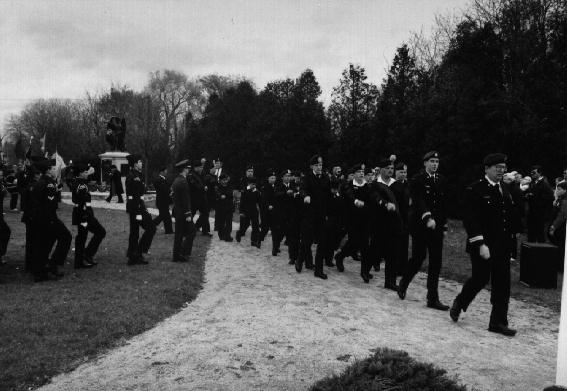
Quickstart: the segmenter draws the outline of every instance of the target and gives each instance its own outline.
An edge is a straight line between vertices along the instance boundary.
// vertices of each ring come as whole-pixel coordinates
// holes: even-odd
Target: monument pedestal
[[[125,188],[125,178],[129,171],[129,167],[127,157],[130,153],[126,152],[114,151],[108,151],[98,156],[101,160],[101,184],[103,180],[103,175],[106,171],[106,167],[108,167],[108,171],[110,171],[110,166],[115,165],[121,173],[121,179],[124,190]]]

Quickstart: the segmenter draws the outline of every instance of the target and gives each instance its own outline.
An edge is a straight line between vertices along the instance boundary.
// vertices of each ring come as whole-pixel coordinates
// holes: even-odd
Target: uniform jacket
[[[177,221],[182,221],[186,220],[187,216],[191,216],[191,200],[189,184],[186,177],[182,175],[178,175],[174,180],[171,187],[173,195],[173,215]]]
[[[278,216],[285,220],[291,219],[297,216],[297,204],[300,197],[299,189],[295,184],[290,182],[287,186],[282,182],[276,184],[274,191],[274,200],[275,208],[278,214]]]
[[[407,181],[402,182],[396,181],[390,186],[390,190],[394,193],[396,199],[403,225],[403,231],[407,232],[409,220],[410,197],[410,193],[409,186]]]
[[[233,187],[229,185],[224,186],[220,184],[216,187],[216,208],[215,210],[219,213],[226,213],[234,211],[233,192]],[[224,195],[224,198],[221,197]]]
[[[57,220],[57,210],[58,206],[57,189],[56,181],[47,175],[42,175],[40,178],[31,190],[30,196],[31,204],[30,213],[32,221],[39,224],[46,224]]]
[[[124,193],[124,191],[121,178],[121,172],[117,170],[115,172],[111,172],[110,175],[111,186],[114,186],[114,189],[113,189],[115,193],[120,195]]]
[[[444,227],[447,221],[446,202],[446,179],[441,175],[436,172],[434,176],[430,176],[424,169],[414,176],[410,182],[410,193],[412,201],[412,207],[410,211],[410,229],[413,231],[424,229],[429,218],[430,217],[434,219],[438,228]]]
[[[267,183],[262,187],[261,192],[261,207],[263,211],[263,212],[267,212],[269,210],[269,206],[275,207],[275,184],[273,185],[269,185],[271,184]]]
[[[87,181],[81,178],[77,178],[72,185],[72,202],[76,205],[73,209],[72,218],[72,225],[78,225],[87,222],[94,214],[91,205],[91,195],[87,185]]]
[[[552,212],[554,196],[553,191],[546,179],[547,178],[541,178],[538,182],[532,181],[525,195],[528,205],[528,214],[532,216],[538,216],[544,219],[549,218]]]
[[[302,180],[300,190],[302,201],[306,196],[310,196],[310,203],[303,206],[303,212],[304,216],[309,216],[321,219],[325,218],[328,201],[330,196],[330,181],[328,176],[324,173],[317,177],[311,170]]]
[[[202,207],[208,203],[208,186],[205,181],[205,176],[201,175],[194,171],[191,171],[188,175],[187,179],[189,184],[192,204],[192,207],[195,209]]]
[[[464,197],[465,207],[464,225],[468,236],[467,245],[467,253],[479,248],[481,244],[486,244],[491,251],[498,251],[501,253],[510,250],[510,239],[513,233],[513,227],[518,216],[508,187],[503,183],[499,184],[502,190],[502,194],[497,186],[492,186],[485,177],[473,183],[466,188]]]
[[[375,182],[371,184],[371,199],[375,201],[371,206],[370,213],[372,217],[371,226],[374,230],[380,234],[401,234],[403,231],[403,225],[399,205],[394,193],[389,186],[381,182]],[[391,211],[387,210],[386,205],[387,203],[391,203],[395,205],[395,210]]]
[[[365,182],[363,185],[357,185],[353,180],[344,186],[344,199],[348,224],[368,224],[370,220],[370,214],[372,198],[372,190],[370,184]],[[355,206],[355,199],[364,202],[364,206],[360,207]]]
[[[30,223],[32,220],[32,205],[33,207],[31,196],[33,192],[34,188],[37,183],[32,177],[27,183],[26,187],[21,190],[22,196],[21,195],[22,215],[21,222],[26,223]]]
[[[239,212],[249,217],[254,216],[258,216],[258,212],[261,202],[261,195],[259,191],[255,188],[254,190],[249,189],[245,189],[242,194],[240,202],[240,207]]]
[[[127,213],[132,214],[140,214],[146,210],[145,203],[143,197],[146,191],[146,187],[142,177],[142,173],[132,168],[126,179],[126,196],[127,194],[126,209]]]
[[[154,187],[156,191],[156,207],[159,209],[168,209],[171,202],[170,193],[171,188],[170,187],[167,180],[164,177],[160,176],[154,181]]]

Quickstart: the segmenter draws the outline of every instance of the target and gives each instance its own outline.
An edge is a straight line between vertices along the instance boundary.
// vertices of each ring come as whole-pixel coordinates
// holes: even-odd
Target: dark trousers
[[[49,248],[48,255],[55,244],[55,248],[51,256],[50,263],[53,265],[63,266],[72,243],[72,236],[70,232],[61,220],[57,218],[48,225],[48,230],[47,232],[49,240]]]
[[[260,232],[261,232],[260,236],[260,240],[263,241],[267,235],[268,231],[272,231],[272,238],[274,235],[276,217],[274,211],[266,209],[261,211],[261,215]]]
[[[397,263],[397,252],[401,239],[401,235],[392,233],[385,230],[379,230],[379,231],[372,233],[370,239],[370,247],[371,265],[373,260],[376,260],[379,254],[385,259],[385,285],[395,285],[398,270]]]
[[[456,298],[459,305],[466,311],[468,307],[480,290],[491,280],[491,298],[492,310],[490,318],[490,324],[501,324],[508,325],[508,321],[507,317],[510,294],[510,273],[509,252],[493,247],[489,247],[491,254],[490,260],[485,260],[480,257],[476,248],[471,256],[472,268],[472,276],[465,283],[460,294]]]
[[[426,257],[427,253],[429,253],[427,286],[428,291],[427,296],[428,302],[433,302],[439,300],[438,291],[438,283],[442,262],[442,254],[444,233],[442,228],[438,227],[433,230],[424,227],[420,229],[412,234],[412,256],[408,263],[406,270],[402,279],[402,283],[406,288],[420,269]]]
[[[87,222],[87,226],[85,227],[79,224],[77,234],[75,238],[75,266],[81,265],[85,257],[94,257],[98,250],[100,244],[106,235],[106,231],[102,225],[98,221],[95,217],[91,217]],[[93,235],[86,248],[85,247],[87,236],[90,231]]]
[[[217,228],[218,234],[220,239],[227,239],[231,237],[232,227],[232,217],[233,213],[231,210],[227,211],[222,211],[216,210],[215,223],[217,224]]]
[[[253,243],[260,241],[260,233],[258,213],[254,214],[240,214],[240,218],[239,231],[238,229],[239,236],[245,236],[248,227],[252,226],[251,241]]]
[[[337,218],[333,217],[330,217],[325,221],[323,231],[324,231],[321,242],[322,249],[323,259],[325,263],[330,264],[333,258],[334,252],[339,248],[340,242],[344,234],[342,227]]]
[[[323,251],[321,244],[323,233],[323,227],[325,219],[324,216],[304,216],[301,221],[300,228],[300,235],[299,256],[297,262],[301,264],[305,263],[305,265],[310,267],[313,266],[313,256],[311,248],[313,243],[317,243],[315,259],[315,272],[323,270]]]
[[[32,271],[33,247],[33,237],[32,233],[34,228],[30,222],[25,222],[25,237],[26,241],[25,246],[24,269],[27,273]]]
[[[173,250],[173,261],[177,260],[180,256],[187,257],[191,255],[194,237],[195,237],[196,231],[193,221],[187,221],[180,217],[176,218],[175,227],[175,232]]]
[[[210,231],[209,213],[209,209],[208,205],[203,205],[198,208],[192,209],[192,214],[194,217],[197,211],[199,212],[199,216],[195,223],[195,229],[197,230],[202,229],[203,234],[204,233],[209,233]]]
[[[158,209],[159,213],[158,216],[153,219],[153,224],[155,225],[156,229],[162,221],[163,222],[165,233],[170,234],[168,233],[173,233],[172,224],[172,220],[171,215],[169,209],[169,207],[162,207]]]
[[[355,253],[360,250],[361,254],[361,267],[360,271],[361,275],[369,273],[372,266],[372,262],[369,243],[370,239],[369,231],[366,222],[360,221],[350,222],[348,229],[348,240],[340,252],[338,257],[342,258]]]
[[[124,202],[123,200],[122,193],[116,193],[113,189],[114,186],[111,186],[109,193],[109,195],[106,199],[107,202],[110,202],[111,200],[115,195],[118,196],[118,201],[119,203],[123,203]]]
[[[299,255],[300,233],[300,223],[296,217],[290,216],[282,216],[282,219],[279,223],[279,227],[277,239],[277,248],[279,249],[281,242],[285,238],[288,248],[288,254],[290,261],[294,262],[298,259]]]
[[[130,231],[129,238],[129,244],[127,252],[128,258],[133,259],[139,258],[142,253],[147,253],[151,245],[156,229],[151,217],[147,211],[141,212],[142,220],[140,221],[136,220],[136,213],[129,214]],[[141,238],[139,238],[139,230],[140,226],[144,231]]]
[[[17,192],[13,192],[11,193],[10,204],[10,209],[12,209],[12,210],[17,208],[19,193]]]
[[[399,239],[397,242],[396,255],[397,275],[402,276],[407,267],[408,260],[409,238],[409,232],[405,232],[399,235]]]
[[[527,219],[527,224],[528,242],[532,242],[543,243],[546,241],[546,221],[544,217],[537,213],[528,214]]]
[[[11,235],[11,230],[2,217],[0,217],[0,257],[4,256],[6,254],[7,248],[8,243]]]
[[[32,274],[36,277],[47,277],[47,270],[49,255],[51,249],[52,243],[50,235],[46,234],[49,232],[49,224],[45,223],[43,224],[35,222],[35,223],[27,223],[27,230],[29,234],[29,267]]]

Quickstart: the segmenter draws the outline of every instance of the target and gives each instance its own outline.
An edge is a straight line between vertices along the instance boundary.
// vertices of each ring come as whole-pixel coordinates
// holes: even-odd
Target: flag
[[[24,148],[21,136],[20,136],[16,142],[14,146],[14,152],[17,160],[24,160],[25,158],[26,150],[25,152]]]
[[[45,150],[46,136],[47,132],[45,132],[43,137],[40,139],[41,145],[41,151],[45,153],[46,149]]]
[[[57,183],[61,182],[62,171],[67,167],[62,157],[57,153],[59,152],[55,152],[51,157],[51,159],[55,159],[55,167],[56,179]]]

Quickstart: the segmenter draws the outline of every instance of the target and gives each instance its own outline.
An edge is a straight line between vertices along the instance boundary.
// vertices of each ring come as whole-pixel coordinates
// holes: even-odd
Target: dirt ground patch
[[[246,237],[241,244],[220,242],[215,237],[207,254],[204,288],[195,301],[177,314],[159,324],[153,329],[130,340],[128,344],[78,368],[73,372],[56,377],[42,390],[156,390],[303,390],[322,377],[342,371],[353,360],[366,357],[379,346],[404,350],[418,360],[432,363],[446,370],[461,383],[478,390],[540,390],[554,382],[559,314],[547,308],[516,300],[510,302],[510,323],[520,331],[514,339],[487,332],[490,307],[488,291],[483,291],[456,325],[446,313],[425,308],[425,274],[418,274],[403,302],[394,293],[383,289],[383,273],[376,273],[370,284],[363,284],[359,276],[359,264],[351,261],[346,263],[347,272],[341,274],[332,268],[326,281],[315,279],[309,270],[299,274],[287,262],[285,249],[279,257],[272,257],[267,247],[260,250],[250,246]],[[441,281],[440,286],[441,300],[450,303],[462,286],[452,281]]]

